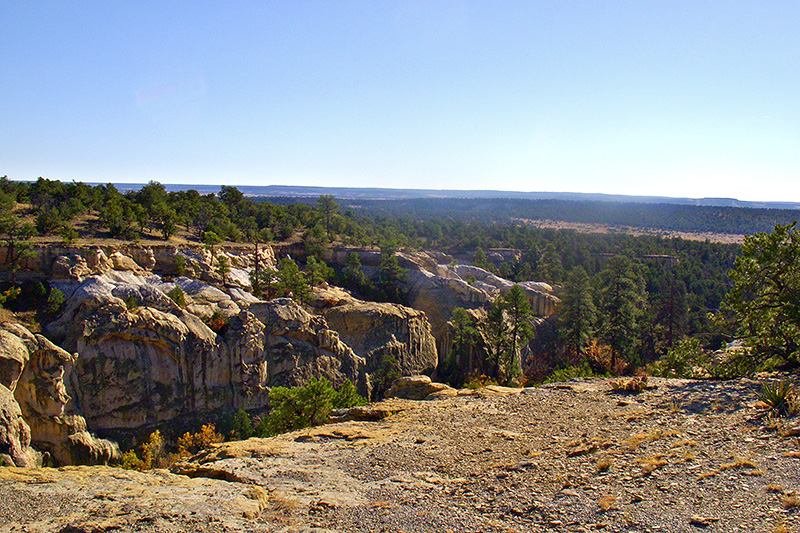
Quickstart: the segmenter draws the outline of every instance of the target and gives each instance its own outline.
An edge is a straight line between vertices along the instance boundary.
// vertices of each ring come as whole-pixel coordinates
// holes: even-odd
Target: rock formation
[[[425,312],[431,324],[433,335],[440,340],[446,331],[446,325],[456,307],[468,309],[477,309],[483,307],[500,295],[505,294],[515,283],[474,266],[440,263],[443,257],[421,252],[412,254],[398,253],[401,266],[408,271],[406,282],[411,306]],[[535,314],[539,316],[549,316],[554,313],[559,300],[554,294],[553,288],[546,283],[526,281],[518,284],[523,288]]]
[[[326,324],[324,318],[309,314],[290,299],[281,299],[268,302],[242,297],[239,301],[244,310],[227,293],[198,281],[182,277],[169,283],[154,275],[143,276],[117,271],[89,278],[72,290],[61,318],[47,327],[62,346],[79,354],[69,380],[71,392],[92,430],[121,439],[139,436],[164,425],[180,428],[238,409],[260,410],[267,407],[269,389],[275,386],[298,386],[311,377],[324,377],[337,384],[349,378],[366,395],[369,391],[364,362]],[[180,286],[185,291],[186,307],[182,308],[164,293]],[[218,331],[213,331],[205,321],[219,311]]]
[[[312,303],[326,320],[329,327],[338,332],[341,339],[357,354],[365,359],[368,372],[375,372],[384,354],[393,355],[398,364],[398,371],[403,375],[409,375],[432,372],[436,367],[438,359],[435,339],[432,334],[430,325],[424,312],[400,304],[368,302],[354,298],[343,290],[332,288],[317,288]]]
[[[20,460],[30,466],[34,456],[24,450],[29,444],[38,450],[47,452],[56,464],[91,464],[106,463],[119,457],[119,449],[115,444],[95,437],[88,432],[84,418],[77,413],[72,398],[68,393],[66,380],[72,370],[76,357],[58,347],[41,335],[35,335],[18,324],[4,323],[0,332],[2,351],[0,355],[0,367],[2,375],[2,388],[14,396],[2,400],[5,421],[0,422],[0,434],[6,428],[6,441],[18,441],[17,449],[23,459],[14,459],[14,463],[21,467]],[[24,421],[23,425],[10,419],[17,411]]]

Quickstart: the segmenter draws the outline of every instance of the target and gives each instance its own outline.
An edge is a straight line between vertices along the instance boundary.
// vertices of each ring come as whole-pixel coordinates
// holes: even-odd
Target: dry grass
[[[597,471],[599,473],[608,471],[614,463],[614,460],[610,457],[606,456],[599,459],[596,465]]]
[[[668,464],[668,461],[664,459],[664,455],[655,455],[655,456],[648,458],[637,460],[637,461],[641,466],[643,476],[644,475],[649,475],[657,469],[662,467]]]
[[[609,494],[604,494],[599,498],[597,503],[603,513],[613,509],[618,509],[618,500],[616,496]]]
[[[781,501],[782,505],[785,509],[791,509],[795,508],[800,507],[800,497],[793,493],[791,494],[787,494],[783,496]]]
[[[700,445],[697,441],[690,439],[685,439],[674,442],[671,446],[671,448],[692,447],[697,447]]]
[[[646,375],[641,377],[637,376],[627,379],[621,378],[617,380],[612,380],[610,383],[611,388],[615,391],[622,392],[640,393],[646,390],[648,385],[648,379]]]
[[[784,489],[784,487],[780,485],[776,484],[770,484],[766,486],[765,485],[765,490],[770,493],[783,493]]]
[[[794,529],[793,529],[784,522],[780,521],[782,522],[777,523],[773,531],[773,533],[796,533]]]
[[[720,471],[716,469],[711,471],[703,473],[700,474],[697,479],[701,480],[718,475]]]
[[[672,413],[679,413],[682,409],[682,403],[678,400],[674,399],[670,401],[669,406],[669,411]]]
[[[749,469],[758,470],[758,465],[753,461],[749,459],[738,457],[734,457],[733,462],[726,463],[720,466],[720,470],[725,470],[742,468]]]

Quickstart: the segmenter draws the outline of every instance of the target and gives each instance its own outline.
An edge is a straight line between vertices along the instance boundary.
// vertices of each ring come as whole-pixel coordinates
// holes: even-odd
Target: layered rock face
[[[47,327],[61,345],[79,354],[69,379],[70,390],[92,429],[119,438],[140,434],[164,424],[188,424],[210,418],[216,413],[241,409],[262,409],[267,407],[269,388],[276,386],[298,386],[313,377],[324,377],[337,384],[349,378],[364,392],[368,392],[364,361],[340,340],[338,334],[328,328],[323,318],[311,315],[290,299],[265,302],[237,297],[197,281],[180,278],[172,282],[165,282],[157,276],[138,276],[129,272],[112,272],[89,278],[72,291],[61,318]],[[207,316],[216,310],[223,319],[219,331],[214,331],[190,309]],[[181,286],[186,295],[186,309],[180,307],[165,293]]]
[[[257,259],[261,268],[275,268],[276,262],[273,249],[267,245],[259,246],[257,258],[254,249],[218,249],[213,252],[203,247],[149,246],[125,245],[118,247],[104,247],[48,246],[34,249],[35,253],[22,264],[17,274],[18,279],[46,277],[55,280],[66,280],[81,281],[89,276],[103,274],[113,271],[121,271],[143,274],[154,272],[171,276],[184,276],[211,283],[222,283],[242,287],[250,287],[249,273],[254,267]],[[217,267],[223,257],[231,270],[224,280]],[[0,272],[6,272],[8,267],[5,249],[0,249]]]
[[[77,413],[75,405],[67,391],[67,380],[74,367],[76,357],[60,348],[41,335],[35,335],[20,325],[4,323],[0,332],[0,372],[3,419],[0,423],[0,434],[6,428],[6,438],[0,437],[0,450],[4,449],[4,439],[6,449],[16,453],[6,452],[17,466],[33,466],[32,461],[37,461],[35,454],[26,446],[30,445],[49,454],[53,462],[60,464],[101,464],[119,458],[119,448],[112,442],[96,438],[88,432],[84,418]],[[14,421],[17,412],[20,420]]]
[[[409,375],[434,372],[438,361],[436,341],[431,332],[431,326],[424,312],[397,304],[387,303],[367,302],[354,298],[345,292],[337,289],[318,289],[315,303],[330,328],[338,332],[342,340],[366,361],[368,372],[375,372],[385,354],[393,355],[398,364],[398,370],[401,375]]]
[[[439,263],[442,258],[422,252],[412,254],[399,253],[400,265],[408,271],[406,282],[412,307],[424,311],[430,321],[433,334],[439,340],[446,334],[446,325],[456,307],[468,309],[479,309],[499,296],[506,293],[515,283],[477,267],[466,265],[452,265]],[[525,292],[534,313],[538,316],[549,316],[553,314],[559,302],[552,287],[546,283],[527,281],[519,284]]]

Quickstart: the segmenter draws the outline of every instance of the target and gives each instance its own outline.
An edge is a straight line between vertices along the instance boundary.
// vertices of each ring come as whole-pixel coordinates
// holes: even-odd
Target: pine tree
[[[607,267],[600,273],[601,285],[600,294],[602,321],[601,337],[612,349],[611,367],[615,369],[618,356],[628,361],[633,358],[634,350],[639,338],[639,317],[641,316],[644,299],[644,290],[642,278],[635,273],[633,263],[626,256],[616,256],[609,260]]]
[[[583,355],[594,333],[597,316],[597,311],[594,303],[590,280],[585,270],[581,267],[576,267],[570,274],[564,290],[559,317],[559,323],[563,339],[568,350],[575,355]]]

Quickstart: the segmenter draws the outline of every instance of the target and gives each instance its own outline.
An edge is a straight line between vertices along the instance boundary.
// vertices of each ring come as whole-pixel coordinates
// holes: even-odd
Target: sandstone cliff
[[[85,420],[78,413],[72,397],[67,391],[68,386],[66,381],[73,370],[76,356],[61,349],[41,335],[35,335],[18,324],[2,323],[0,333],[2,340],[0,347],[0,379],[4,421],[0,423],[0,434],[7,427],[5,439],[0,435],[0,451],[4,446],[2,440],[6,441],[7,453],[18,466],[32,466],[31,461],[39,461],[28,445],[49,454],[50,459],[57,464],[91,464],[106,463],[119,457],[119,449],[114,443],[94,437],[88,432]]]
[[[400,304],[368,302],[354,298],[343,290],[332,288],[317,288],[312,303],[327,321],[328,327],[338,332],[341,339],[357,354],[365,359],[368,372],[375,372],[385,354],[393,355],[398,364],[398,372],[403,375],[410,375],[422,373],[431,373],[436,367],[438,360],[436,341],[431,332],[431,326],[424,312]]]
[[[475,266],[442,263],[441,254],[431,254],[423,252],[418,252],[413,254],[397,253],[401,266],[408,271],[406,282],[411,306],[425,312],[431,324],[433,334],[440,342],[446,332],[446,325],[456,307],[468,309],[478,309],[484,307],[490,302],[510,289],[514,283]],[[549,284],[538,282],[526,281],[519,284],[523,289],[535,314],[544,317],[553,315],[560,300],[555,296],[553,288]]]

